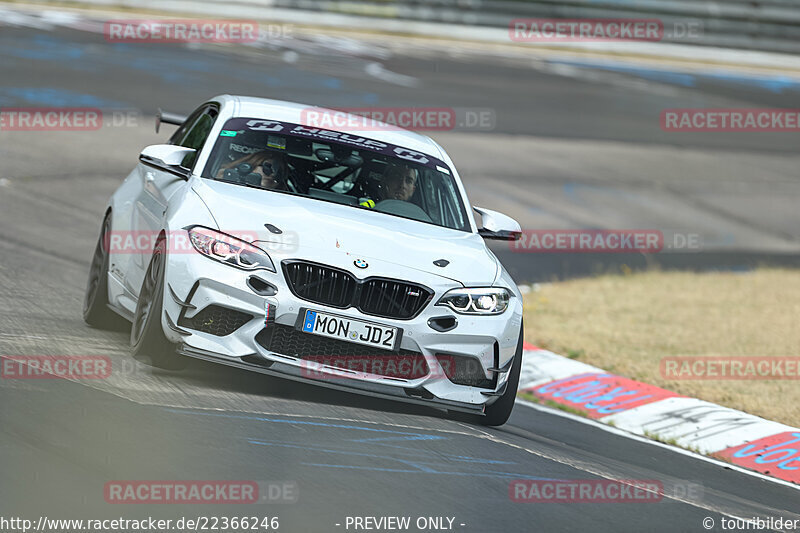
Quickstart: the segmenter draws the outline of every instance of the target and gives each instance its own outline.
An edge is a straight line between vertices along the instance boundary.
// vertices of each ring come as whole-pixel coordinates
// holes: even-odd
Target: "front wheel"
[[[493,403],[485,408],[484,416],[479,418],[479,422],[483,425],[490,426],[500,426],[506,423],[510,416],[514,406],[520,377],[522,360],[523,344],[523,327],[521,323],[520,334],[505,392],[502,396]]]
[[[94,252],[89,272],[82,313],[84,321],[92,327],[103,329],[121,329],[124,320],[108,308],[109,297],[108,292],[108,280],[109,258],[107,245],[111,224],[111,214],[107,213],[103,220],[100,234]]]
[[[185,367],[186,360],[175,353],[175,346],[165,337],[162,326],[164,279],[166,260],[166,243],[165,239],[159,239],[155,246],[140,292],[131,330],[131,338],[130,342],[134,357],[144,360],[153,366],[165,369],[175,370]]]

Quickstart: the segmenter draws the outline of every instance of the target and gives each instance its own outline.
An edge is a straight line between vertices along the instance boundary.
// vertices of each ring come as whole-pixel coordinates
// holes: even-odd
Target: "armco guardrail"
[[[356,1],[315,0],[243,0],[248,3],[291,9],[301,9],[330,13],[406,20],[507,28],[513,18],[659,18],[665,25],[665,42],[751,49],[791,53],[800,52],[800,0],[725,0],[718,2],[703,0],[501,0],[432,0]]]

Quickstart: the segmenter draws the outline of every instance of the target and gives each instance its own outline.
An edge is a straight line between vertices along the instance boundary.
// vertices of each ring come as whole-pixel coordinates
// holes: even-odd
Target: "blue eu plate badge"
[[[313,311],[307,311],[306,314],[303,329],[303,331],[309,332],[313,332],[313,330],[317,313]]]

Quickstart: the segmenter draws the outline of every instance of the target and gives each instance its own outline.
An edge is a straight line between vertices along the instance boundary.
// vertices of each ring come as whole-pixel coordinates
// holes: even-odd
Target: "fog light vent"
[[[444,332],[449,331],[455,328],[457,324],[457,319],[453,316],[442,316],[438,317],[435,317],[428,320],[428,325],[433,329],[439,332]]]

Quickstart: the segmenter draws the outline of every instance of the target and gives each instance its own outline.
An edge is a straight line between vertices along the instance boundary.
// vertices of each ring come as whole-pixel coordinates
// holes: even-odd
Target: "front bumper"
[[[516,351],[523,305],[514,297],[505,313],[494,316],[457,315],[448,308],[434,305],[446,291],[458,286],[455,282],[439,276],[395,272],[393,277],[421,283],[434,290],[435,296],[416,317],[410,320],[386,319],[364,314],[354,308],[338,309],[300,299],[290,291],[280,267],[282,259],[298,258],[270,252],[278,272],[259,271],[249,272],[218,263],[197,253],[172,254],[168,256],[165,278],[164,310],[162,324],[166,336],[179,347],[180,354],[341,390],[355,391],[373,396],[439,406],[447,409],[480,412],[504,392],[511,361]],[[256,340],[263,329],[276,326],[294,327],[302,308],[311,309],[401,328],[403,332],[400,350],[421,353],[427,364],[428,374],[411,380],[350,370],[345,374],[336,368],[269,350]],[[218,306],[249,315],[245,322],[229,334],[220,336],[187,327],[187,321],[210,306]],[[491,387],[456,384],[450,381],[437,356],[471,356],[480,366]],[[429,325],[430,318],[455,316],[458,325],[446,332],[437,331]],[[278,289],[274,295],[266,296],[255,293],[251,276]],[[268,321],[265,310],[269,304],[270,316]]]

